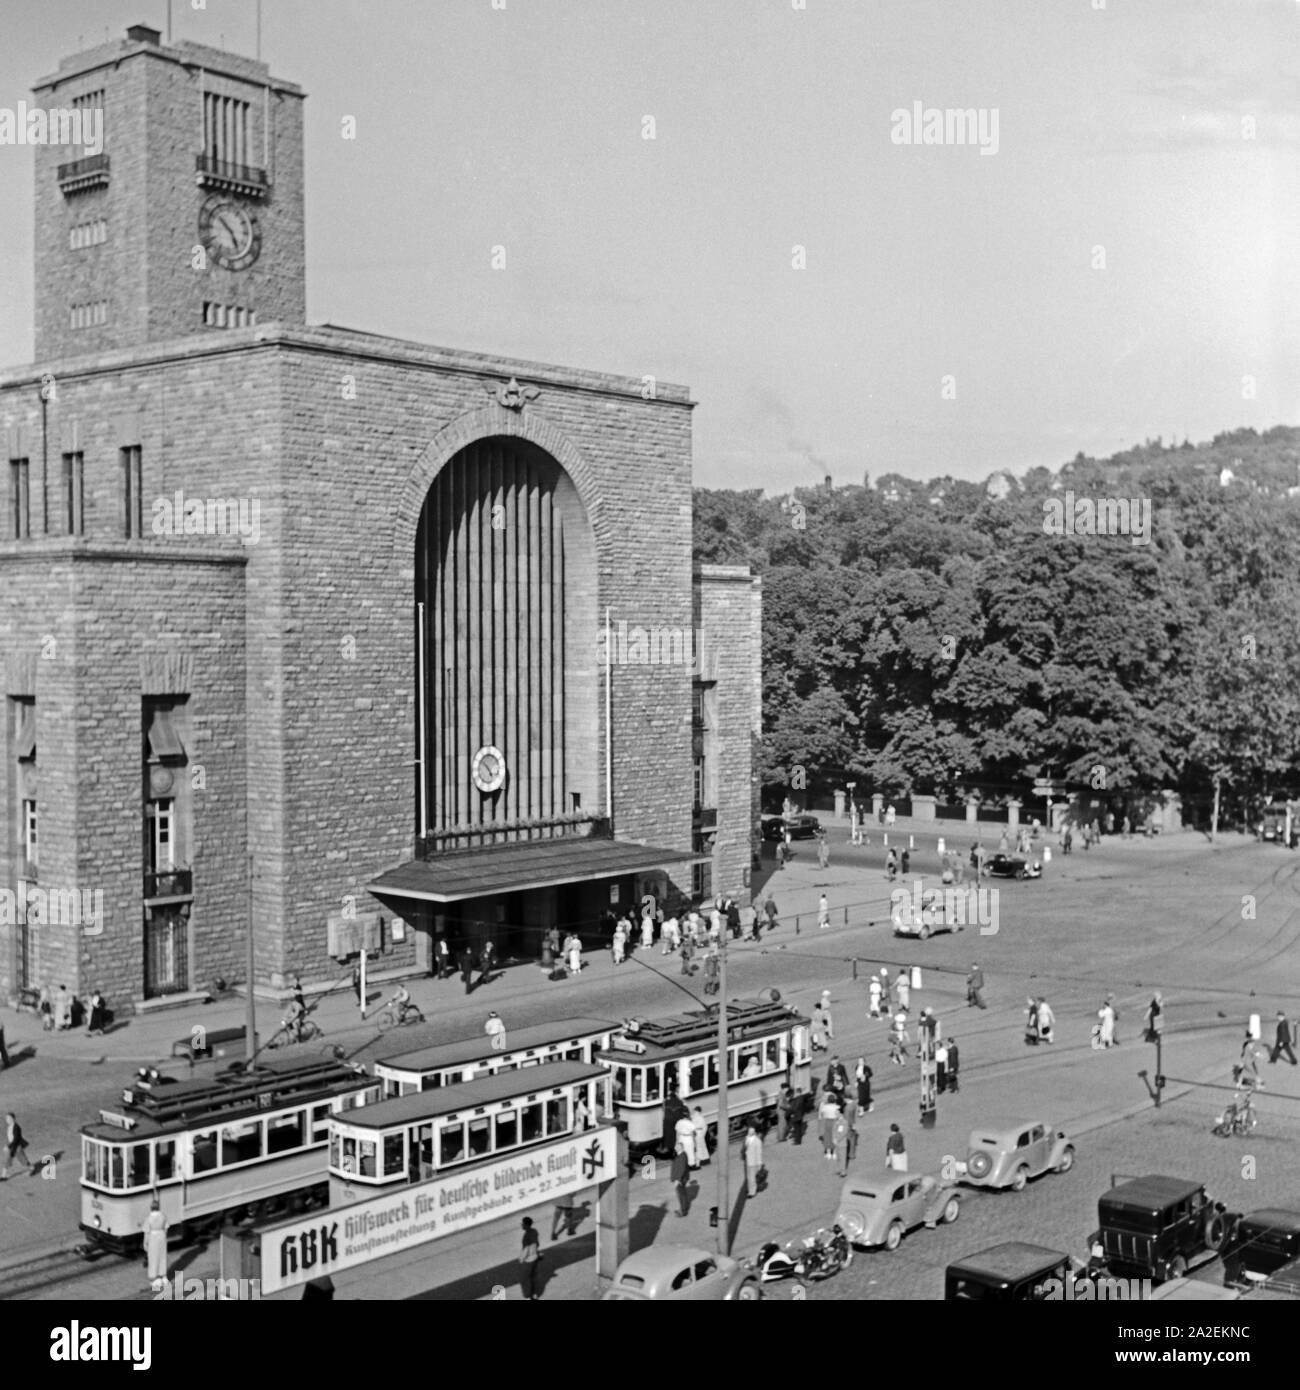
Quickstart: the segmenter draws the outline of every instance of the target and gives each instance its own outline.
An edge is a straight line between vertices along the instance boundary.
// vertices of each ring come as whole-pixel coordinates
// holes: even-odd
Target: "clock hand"
[[[235,226],[229,221],[225,215],[218,215],[217,219],[220,224],[229,233],[232,244],[237,243],[239,238],[238,232]]]

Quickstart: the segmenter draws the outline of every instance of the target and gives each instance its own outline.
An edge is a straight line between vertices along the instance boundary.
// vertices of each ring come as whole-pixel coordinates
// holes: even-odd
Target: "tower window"
[[[12,518],[13,524],[12,534],[14,539],[30,539],[30,514],[29,459],[23,458],[10,460],[11,482]]]
[[[72,329],[76,330],[104,325],[107,321],[108,301],[105,299],[71,306],[70,325]]]
[[[256,312],[243,306],[227,305],[209,301],[204,301],[202,320],[205,326],[228,328],[254,326],[257,321]]]
[[[67,534],[73,536],[84,535],[84,454],[79,451],[62,455],[63,467]]]
[[[120,452],[122,465],[125,513],[125,536],[129,539],[143,537],[142,460],[141,446],[123,447]]]
[[[106,124],[102,113],[105,103],[106,88],[94,90],[71,98],[71,110],[85,112],[97,109],[101,111],[101,131]]]
[[[150,870],[155,873],[165,873],[175,869],[174,806],[174,798],[159,798],[148,801],[146,813],[151,828],[150,841]]]
[[[37,846],[37,804],[35,799],[24,799],[22,803],[22,827],[24,856],[28,864],[33,867],[38,863]]]
[[[245,166],[249,165],[248,120],[250,106],[248,102],[208,92],[204,94],[204,150],[209,157],[223,163]]]
[[[107,238],[107,220],[103,217],[86,222],[77,224],[69,228],[69,242],[71,250],[80,250],[105,243]]]

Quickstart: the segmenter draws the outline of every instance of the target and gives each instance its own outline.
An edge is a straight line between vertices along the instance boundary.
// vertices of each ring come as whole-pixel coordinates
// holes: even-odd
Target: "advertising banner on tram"
[[[381,1196],[315,1213],[265,1228],[259,1236],[261,1292],[265,1296],[504,1217],[608,1181],[617,1176],[617,1129],[604,1126],[420,1183],[393,1189]]]

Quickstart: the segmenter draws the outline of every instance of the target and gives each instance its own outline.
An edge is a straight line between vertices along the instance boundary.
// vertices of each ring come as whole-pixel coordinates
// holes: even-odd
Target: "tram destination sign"
[[[604,1126],[486,1163],[460,1169],[428,1181],[387,1191],[384,1195],[329,1209],[263,1228],[259,1234],[261,1292],[266,1296],[496,1220],[617,1177],[617,1129]]]

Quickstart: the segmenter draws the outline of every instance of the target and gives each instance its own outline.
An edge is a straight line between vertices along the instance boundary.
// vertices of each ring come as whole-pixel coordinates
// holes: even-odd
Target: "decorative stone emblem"
[[[525,405],[540,395],[539,389],[532,386],[521,387],[516,378],[512,377],[508,383],[485,383],[484,388],[502,407],[515,411],[521,411]]]

